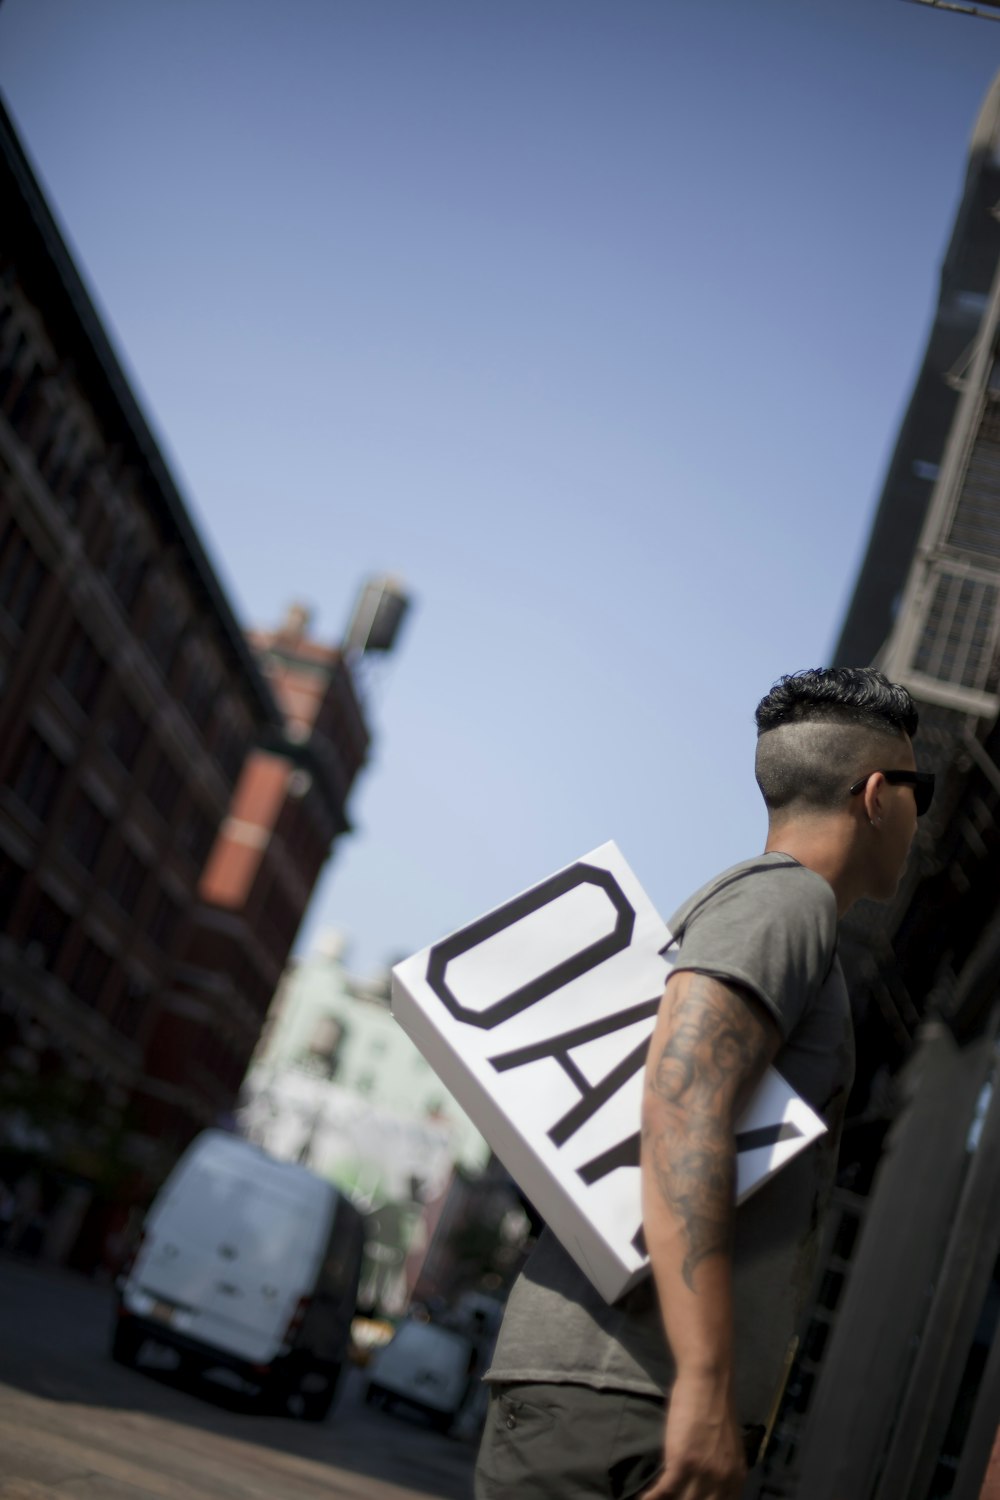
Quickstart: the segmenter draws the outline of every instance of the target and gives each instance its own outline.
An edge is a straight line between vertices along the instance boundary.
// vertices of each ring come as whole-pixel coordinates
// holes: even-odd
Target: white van
[[[321,1421],[329,1409],[349,1342],[364,1240],[361,1215],[332,1184],[299,1166],[274,1160],[242,1139],[219,1131],[206,1131],[195,1140],[178,1162],[149,1209],[134,1260],[118,1282],[118,1306],[111,1353],[121,1363],[134,1364],[147,1340],[173,1348],[191,1371],[222,1367],[235,1372],[284,1406],[291,1396],[301,1417]]]
[[[387,1407],[398,1399],[422,1410],[440,1431],[448,1432],[469,1394],[476,1363],[476,1349],[473,1341],[460,1332],[432,1323],[408,1320],[401,1323],[391,1341],[374,1356],[364,1398],[369,1404]]]

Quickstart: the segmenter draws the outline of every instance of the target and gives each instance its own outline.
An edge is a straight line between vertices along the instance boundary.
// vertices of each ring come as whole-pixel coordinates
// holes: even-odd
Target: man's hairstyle
[[[810,669],[780,678],[758,705],[755,716],[758,729],[756,777],[770,813],[789,814],[810,811],[830,811],[842,805],[850,784],[875,768],[891,769],[903,736],[914,737],[919,717],[909,692],[872,668]]]

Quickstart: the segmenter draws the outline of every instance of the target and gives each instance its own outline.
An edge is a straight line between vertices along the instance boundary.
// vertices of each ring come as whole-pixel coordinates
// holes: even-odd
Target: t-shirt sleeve
[[[690,918],[678,948],[669,951],[675,970],[696,971],[746,988],[762,1002],[774,1018],[784,1041],[788,1039],[809,1003],[822,986],[831,967],[836,948],[837,914],[834,892],[821,876],[800,866],[753,871],[719,890]]]

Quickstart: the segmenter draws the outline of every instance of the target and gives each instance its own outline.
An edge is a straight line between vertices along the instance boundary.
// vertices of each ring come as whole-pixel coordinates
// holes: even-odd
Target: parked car
[[[449,1429],[466,1400],[476,1368],[476,1347],[471,1339],[460,1333],[433,1323],[408,1320],[400,1324],[392,1340],[373,1356],[364,1398],[369,1404],[388,1406],[398,1400],[422,1410],[442,1432]]]
[[[174,1349],[191,1372],[220,1368],[233,1371],[283,1408],[290,1406],[306,1420],[322,1420],[329,1411],[349,1342],[363,1251],[363,1222],[359,1213],[333,1185],[298,1165],[276,1161],[248,1142],[223,1132],[206,1131],[195,1140],[172,1171],[149,1210],[134,1259],[119,1279],[117,1313],[111,1355],[122,1364],[135,1364],[148,1340]]]

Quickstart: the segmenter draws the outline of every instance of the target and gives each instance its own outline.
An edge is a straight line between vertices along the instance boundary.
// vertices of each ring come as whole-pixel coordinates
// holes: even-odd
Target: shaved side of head
[[[829,717],[816,720],[799,720],[762,733],[757,742],[755,776],[770,815],[776,818],[832,811],[842,806],[849,786],[875,768],[892,768],[900,763],[900,751],[909,744],[905,733],[854,723],[845,723]]]

